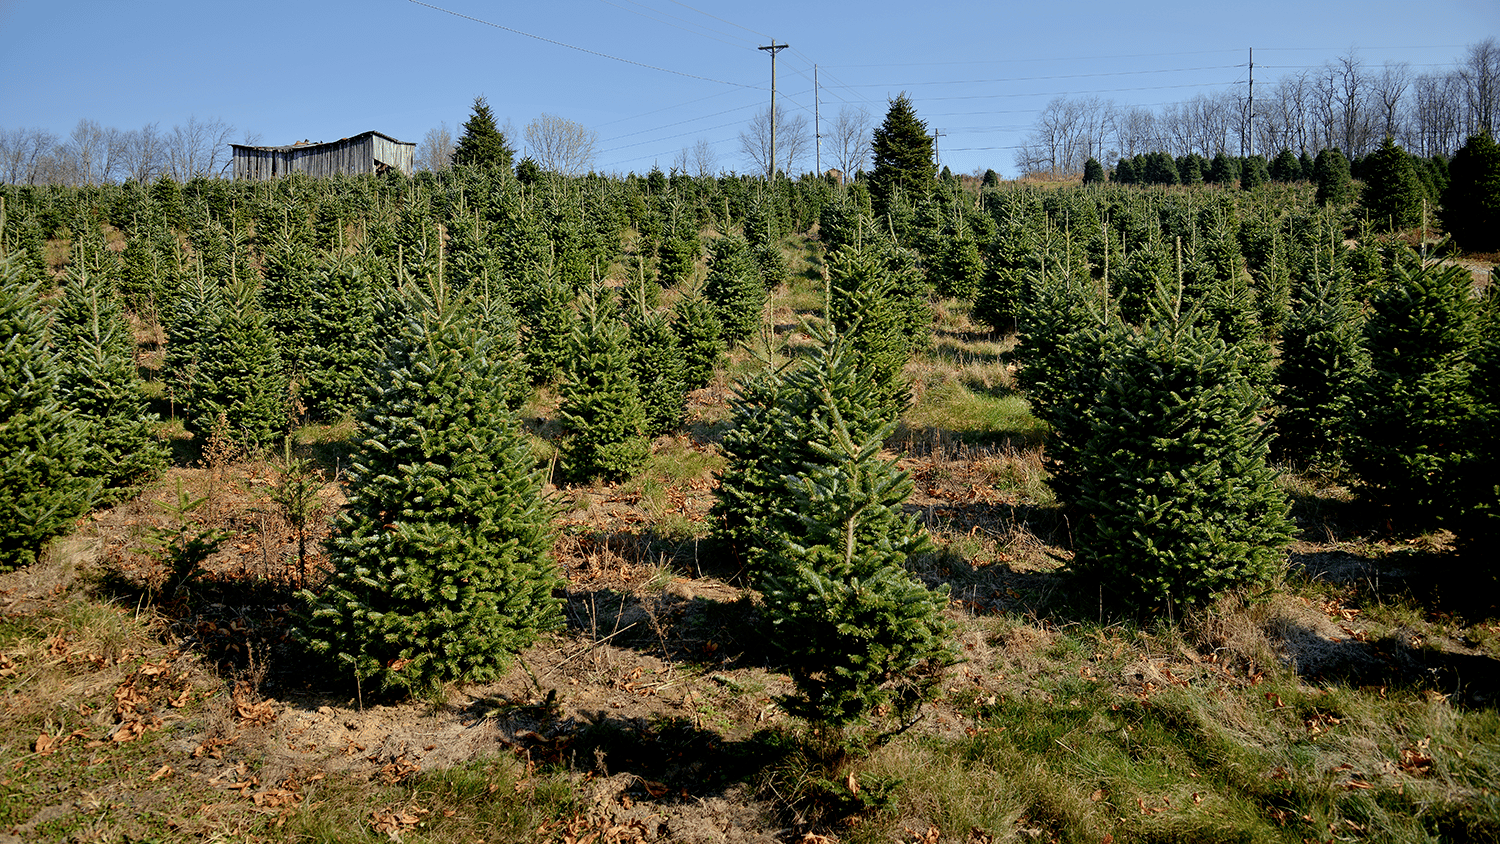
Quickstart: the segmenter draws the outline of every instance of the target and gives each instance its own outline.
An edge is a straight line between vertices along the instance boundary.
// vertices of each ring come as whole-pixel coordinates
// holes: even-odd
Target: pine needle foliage
[[[1442,192],[1442,208],[1440,215],[1445,229],[1460,247],[1468,251],[1485,252],[1500,250],[1500,147],[1487,131],[1470,137],[1454,156],[1448,167],[1449,178],[1448,185]]]
[[[353,461],[348,486],[350,502],[330,543],[331,576],[320,589],[301,592],[307,612],[298,634],[311,650],[332,660],[336,674],[393,691],[426,693],[450,682],[481,682],[500,676],[514,653],[557,624],[561,613],[552,592],[561,582],[551,555],[550,508],[541,495],[541,479],[518,421],[504,405],[504,386],[490,354],[491,344],[455,295],[435,283],[427,290],[406,287],[406,319],[388,350],[370,407],[361,418],[364,438]]]
[[[258,301],[254,284],[242,279],[233,282],[209,302],[210,311],[205,315],[203,333],[196,338],[197,369],[185,402],[185,423],[195,437],[206,437],[221,415],[227,418],[232,437],[243,446],[265,446],[278,442],[289,424],[289,385],[269,322]]]
[[[684,385],[689,391],[701,388],[712,382],[716,371],[726,352],[723,330],[714,309],[697,289],[678,300],[674,307],[673,326],[678,335],[678,345],[682,355]]]
[[[1272,424],[1274,453],[1298,464],[1332,468],[1342,461],[1343,420],[1351,410],[1351,390],[1364,376],[1369,362],[1363,346],[1363,318],[1348,281],[1339,274],[1311,279],[1301,295],[1299,308],[1288,321],[1281,338],[1281,360],[1275,371],[1279,410]]]
[[[828,275],[828,319],[835,332],[844,337],[855,363],[873,383],[874,391],[868,399],[879,406],[880,412],[895,416],[909,404],[910,386],[903,371],[919,340],[926,338],[930,322],[925,297],[918,293],[924,283],[906,251],[877,240],[871,243],[842,248],[827,256],[825,264]]]
[[[32,564],[48,541],[68,531],[73,519],[92,507],[99,482],[86,473],[87,441],[74,415],[59,401],[57,361],[49,345],[48,322],[40,307],[36,283],[27,280],[29,273],[22,256],[14,254],[0,258],[0,386],[0,572]]]
[[[726,341],[731,344],[739,343],[755,335],[764,320],[763,312],[769,295],[759,271],[751,257],[749,247],[744,238],[734,232],[713,241],[708,273],[703,292],[708,301],[712,303]]]

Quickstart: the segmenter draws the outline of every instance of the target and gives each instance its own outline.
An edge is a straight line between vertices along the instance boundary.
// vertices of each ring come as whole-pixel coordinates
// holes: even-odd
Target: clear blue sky
[[[1247,81],[1247,49],[1254,47],[1257,89],[1291,68],[1320,65],[1352,50],[1374,69],[1386,60],[1407,61],[1417,73],[1451,66],[1471,44],[1500,34],[1500,1],[1482,0],[1412,2],[1105,3],[1089,0],[1022,2],[721,2],[717,0],[560,0],[550,3],[436,0],[432,5],[478,19],[470,20],[406,0],[268,0],[228,3],[212,0],[0,0],[0,128],[43,128],[64,137],[82,117],[121,129],[217,117],[268,144],[335,139],[372,129],[412,142],[443,121],[456,132],[479,93],[518,131],[542,111],[562,115],[600,133],[598,168],[612,173],[669,167],[680,149],[704,138],[716,146],[720,168],[752,170],[738,151],[738,132],[768,100],[770,60],[760,45],[790,43],[777,59],[779,92],[791,110],[814,111],[813,64],[820,67],[822,115],[829,121],[843,103],[864,104],[879,122],[889,98],[904,90],[940,141],[941,161],[959,173],[990,168],[1014,176],[1012,149],[1055,95],[1096,95],[1129,105],[1160,105]],[[583,52],[489,24],[606,55]]]

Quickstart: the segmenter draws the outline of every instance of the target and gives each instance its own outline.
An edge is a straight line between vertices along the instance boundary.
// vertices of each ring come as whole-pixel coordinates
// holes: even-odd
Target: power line
[[[744,47],[748,49],[745,45],[712,36],[688,27],[698,27],[732,38],[732,35],[691,23],[685,19],[657,10],[633,0],[625,0],[633,5],[648,9],[652,12],[680,21],[686,25],[679,25],[658,18],[644,12],[628,8],[610,0],[600,0],[600,2],[653,21],[667,25],[682,31],[735,47]]]
[[[713,83],[755,89],[759,86],[725,81],[651,65],[636,61],[615,56],[544,37],[464,14],[418,0],[408,0],[413,4],[421,6],[459,18],[530,38],[550,44],[623,63],[657,71]]]
[[[711,18],[746,31],[763,38],[771,38],[771,36],[716,16],[698,9],[678,0],[669,0],[677,5]]]
[[[899,83],[862,83],[851,87],[863,88],[878,87],[894,87],[898,85],[909,88],[917,86],[938,85],[988,84],[1102,77],[1112,77],[1133,75],[1231,69],[1243,67],[1243,64],[1222,65],[1155,70],[1115,71],[1092,73],[987,79],[947,80]]]

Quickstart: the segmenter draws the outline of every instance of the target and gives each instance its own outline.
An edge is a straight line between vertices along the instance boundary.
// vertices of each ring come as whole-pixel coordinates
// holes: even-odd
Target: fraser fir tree
[[[666,433],[681,424],[685,416],[687,387],[684,377],[684,355],[670,318],[665,314],[646,311],[643,303],[639,303],[629,325],[629,347],[632,370],[638,383],[645,417],[645,432],[651,435]]]
[[[574,298],[570,290],[554,278],[548,277],[538,288],[523,307],[521,340],[524,360],[532,382],[536,384],[552,383],[563,373],[568,354],[568,342],[579,320],[573,306]]]
[[[1271,426],[1275,436],[1272,444],[1276,455],[1305,465],[1332,466],[1341,461],[1343,421],[1350,410],[1351,390],[1364,376],[1368,360],[1362,344],[1363,318],[1347,281],[1336,274],[1310,280],[1281,336],[1281,361],[1274,372],[1279,410]]]
[[[350,470],[349,504],[330,543],[331,576],[322,590],[301,592],[308,609],[298,635],[313,651],[331,659],[339,673],[386,689],[424,693],[450,682],[481,682],[501,676],[513,655],[560,620],[558,603],[551,593],[562,583],[551,557],[550,512],[540,493],[541,478],[516,418],[504,405],[503,384],[490,358],[490,344],[454,295],[435,284],[429,292],[407,288],[406,319],[389,349],[362,424],[364,438]]]
[[[1339,206],[1349,201],[1351,191],[1350,178],[1350,166],[1346,157],[1337,149],[1324,149],[1319,151],[1314,163],[1312,177],[1316,184],[1315,199],[1321,205],[1330,205]]]
[[[301,330],[307,341],[302,354],[302,382],[298,394],[311,418],[331,422],[356,414],[368,399],[367,382],[379,352],[375,345],[374,306],[368,273],[356,260],[335,258],[330,255],[313,275],[307,311],[307,321]]]
[[[1288,148],[1283,148],[1272,161],[1268,169],[1268,174],[1271,180],[1278,182],[1293,182],[1301,180],[1303,176],[1298,158]]]
[[[1442,208],[1440,215],[1445,229],[1463,250],[1478,252],[1500,251],[1500,148],[1487,131],[1470,137],[1454,156],[1449,166],[1449,183],[1442,193]]]
[[[926,124],[917,118],[911,101],[904,92],[891,100],[884,122],[874,131],[871,147],[873,166],[868,181],[877,218],[890,214],[893,193],[899,190],[910,197],[924,198],[932,190],[938,168],[934,162],[933,139],[928,133]]]
[[[153,433],[158,418],[147,410],[147,396],[135,364],[135,345],[119,301],[97,277],[70,271],[61,303],[52,315],[51,334],[58,359],[58,398],[76,416],[88,445],[81,472],[100,481],[103,500],[118,500],[159,474],[166,466],[170,451]]]
[[[510,170],[515,154],[503,134],[499,129],[485,97],[481,95],[475,99],[471,115],[465,123],[452,155],[453,165],[475,165]]]
[[[696,289],[674,304],[673,326],[678,335],[678,344],[682,354],[684,386],[689,390],[700,389],[712,382],[716,371],[726,352],[723,330],[713,308]]]
[[[92,507],[99,482],[87,473],[88,442],[72,413],[59,402],[57,361],[49,345],[47,319],[40,310],[35,283],[28,281],[20,255],[0,256],[0,336],[5,338],[5,353],[0,358],[0,572],[32,564],[48,541],[66,532],[75,518]]]
[[[1103,167],[1097,159],[1091,157],[1085,162],[1082,180],[1083,184],[1103,184],[1106,180],[1105,173]]]
[[[731,344],[743,341],[754,335],[761,325],[764,318],[763,311],[768,298],[767,290],[750,258],[748,245],[742,237],[734,233],[729,233],[713,242],[707,278],[703,290],[705,298],[713,304],[716,316],[723,329],[724,339]]]
[[[906,723],[937,682],[936,669],[951,663],[953,654],[946,640],[949,629],[941,615],[946,599],[913,579],[906,569],[912,556],[931,547],[926,535],[901,507],[913,489],[909,476],[878,456],[889,426],[855,442],[838,410],[839,400],[822,384],[809,441],[814,460],[786,478],[778,496],[781,507],[797,516],[789,532],[777,536],[762,588],[772,641],[778,645],[797,691],[779,700],[788,712],[838,734],[890,703],[897,719]],[[778,433],[800,435],[795,429]]]
[[[1366,160],[1363,172],[1365,187],[1360,200],[1365,218],[1380,231],[1394,231],[1418,225],[1421,221],[1424,192],[1409,155],[1388,135],[1381,147]]]
[[[922,334],[912,323],[910,298],[903,301],[902,293],[914,287],[917,273],[914,267],[893,267],[882,259],[880,244],[876,242],[867,246],[847,247],[830,254],[826,260],[829,283],[828,319],[835,332],[844,339],[856,364],[870,380],[872,391],[867,400],[892,418],[907,406],[911,390],[903,371],[913,351],[913,341]],[[925,300],[916,302],[925,312]],[[897,280],[903,269],[906,278]]]
[[[1098,588],[1100,600],[1120,607],[1164,609],[1204,602],[1220,590],[1264,585],[1283,565],[1292,530],[1286,499],[1266,461],[1267,439],[1257,418],[1264,401],[1245,376],[1247,362],[1237,348],[1192,324],[1162,321],[1130,337],[1110,356],[1097,399],[1086,412],[1091,433],[1078,455],[1077,498],[1081,518],[1076,521],[1073,571]]]
[[[1470,383],[1480,334],[1475,302],[1468,296],[1472,278],[1464,267],[1414,266],[1400,260],[1393,266],[1391,279],[1370,304],[1370,317],[1364,330],[1371,370],[1353,390],[1346,457],[1369,499],[1386,508],[1394,524],[1402,531],[1426,531],[1440,526],[1448,508],[1463,456],[1460,445],[1476,411]]]
[[[895,419],[891,409],[869,400],[876,388],[870,373],[860,367],[844,340],[835,338],[827,327],[809,327],[816,344],[810,358],[780,365],[763,358],[762,368],[737,382],[730,403],[731,420],[721,444],[726,461],[713,511],[713,537],[738,563],[752,584],[779,572],[767,555],[776,549],[779,536],[797,534],[796,516],[784,507],[785,477],[801,473],[823,460],[812,444],[819,432],[817,419],[826,419],[836,410],[853,440],[863,443]]]
[[[289,387],[273,335],[251,282],[239,281],[224,289],[222,295],[212,302],[204,323],[206,332],[197,339],[197,372],[185,401],[185,425],[201,443],[222,415],[227,419],[233,439],[244,446],[266,446],[282,438],[289,421],[288,407]]]
[[[581,313],[570,337],[558,413],[564,434],[560,444],[562,477],[572,483],[586,483],[598,479],[618,482],[635,472],[650,454],[651,441],[646,437],[646,417],[629,352],[627,328],[619,321],[613,298],[603,288],[599,288],[583,298]]]

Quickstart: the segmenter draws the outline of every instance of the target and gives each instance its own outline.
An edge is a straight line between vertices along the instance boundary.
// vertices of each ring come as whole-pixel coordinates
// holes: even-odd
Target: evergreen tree
[[[868,248],[848,247],[829,255],[826,260],[829,282],[828,319],[835,332],[844,338],[857,365],[871,380],[872,391],[867,400],[894,418],[909,402],[910,388],[903,372],[912,351],[912,335],[899,293],[900,287],[873,244]]]
[[[1424,192],[1409,155],[1388,135],[1381,147],[1369,156],[1363,169],[1365,187],[1360,199],[1365,218],[1381,231],[1394,231],[1418,225],[1421,221]]]
[[[313,275],[307,311],[307,321],[300,331],[306,336],[299,396],[311,418],[329,422],[357,414],[367,401],[367,380],[380,352],[375,346],[374,305],[368,273],[355,261],[325,256],[325,262]]]
[[[909,196],[924,197],[932,190],[937,170],[934,160],[933,139],[928,133],[926,124],[917,118],[910,100],[904,92],[891,101],[884,123],[874,131],[871,147],[874,167],[867,178],[877,217],[887,216],[893,193],[898,189]]]
[[[558,414],[564,433],[560,444],[562,477],[572,483],[586,483],[598,479],[618,482],[635,472],[650,454],[651,442],[646,436],[646,416],[630,357],[627,329],[619,320],[613,299],[601,288],[582,299],[582,310],[570,338]]]
[[[1449,509],[1463,455],[1461,445],[1475,412],[1471,381],[1480,328],[1475,303],[1468,295],[1473,280],[1465,267],[1414,266],[1399,261],[1393,266],[1391,279],[1370,304],[1371,313],[1364,334],[1372,368],[1356,387],[1348,419],[1350,438],[1345,450],[1348,463],[1362,482],[1366,497],[1387,509],[1394,526],[1403,531],[1426,531],[1440,526]]]
[[[747,242],[737,234],[729,233],[713,242],[707,278],[704,287],[704,295],[714,307],[716,316],[723,330],[723,337],[730,344],[741,342],[753,336],[762,324],[764,307],[768,299],[768,293],[755,266],[751,261]]]
[[[579,320],[573,306],[574,297],[566,287],[554,279],[548,277],[530,298],[521,314],[522,322],[522,346],[526,369],[533,384],[551,383],[563,374],[568,356],[568,342]]]
[[[1262,156],[1257,154],[1246,157],[1242,162],[1240,176],[1240,187],[1244,190],[1252,190],[1266,184],[1269,178],[1266,161]]]
[[[779,537],[800,535],[797,516],[785,507],[786,479],[827,461],[812,444],[821,430],[816,422],[837,412],[851,440],[862,444],[895,419],[890,410],[868,400],[876,388],[870,374],[858,365],[845,340],[835,339],[828,327],[808,327],[816,342],[810,358],[780,365],[763,358],[762,368],[737,381],[730,403],[731,419],[720,445],[726,460],[712,514],[714,540],[737,562],[751,583],[760,584],[768,577],[792,573],[778,567],[770,555],[779,548]]]
[[[797,691],[779,700],[785,711],[838,733],[890,702],[897,719],[905,723],[937,682],[933,669],[952,663],[952,653],[945,639],[950,630],[941,615],[946,599],[913,579],[906,569],[911,556],[930,547],[925,535],[902,507],[912,488],[909,476],[878,456],[888,427],[856,442],[837,410],[838,401],[824,388],[810,441],[816,461],[783,481],[782,507],[798,516],[793,532],[779,536],[769,568],[776,573],[762,583],[771,639],[780,648]],[[799,435],[796,428],[778,433]]]
[[[1154,152],[1145,156],[1145,163],[1143,172],[1139,173],[1141,180],[1148,184],[1167,185],[1174,185],[1179,183],[1180,179],[1174,160],[1170,155],[1164,152]]]
[[[1274,158],[1269,167],[1268,174],[1271,180],[1284,183],[1299,181],[1303,176],[1298,158],[1288,148],[1283,148]]]
[[[1287,501],[1266,461],[1267,439],[1257,419],[1264,400],[1245,378],[1245,361],[1236,348],[1186,321],[1163,321],[1129,338],[1107,360],[1099,394],[1086,413],[1091,433],[1078,456],[1078,518],[1072,570],[1097,587],[1100,600],[1124,608],[1170,608],[1203,602],[1224,589],[1263,585],[1282,567],[1292,532]]]
[[[985,188],[991,188],[999,186],[1000,179],[996,171],[992,169],[987,169],[983,175],[981,186]]]
[[[1274,373],[1280,409],[1272,424],[1276,455],[1304,464],[1330,466],[1341,461],[1343,420],[1350,413],[1351,390],[1363,377],[1368,364],[1362,343],[1362,315],[1348,283],[1337,274],[1311,280],[1300,297],[1300,305],[1287,324],[1281,337],[1281,360]]]
[[[135,365],[135,344],[119,301],[98,277],[70,271],[61,303],[53,313],[51,331],[58,362],[58,399],[76,416],[88,444],[81,473],[99,481],[104,500],[120,500],[165,469],[171,451],[155,436],[156,415],[149,412],[145,387]]]
[[[1213,184],[1226,185],[1232,185],[1240,176],[1239,161],[1227,155],[1223,152],[1217,152],[1213,158],[1208,172],[1206,176],[1206,181]]]
[[[696,289],[676,302],[672,323],[678,335],[678,344],[682,354],[684,386],[689,390],[699,389],[711,383],[726,350],[722,326],[719,322],[714,309]]]
[[[1462,250],[1478,252],[1500,251],[1500,148],[1487,131],[1470,137],[1454,156],[1449,166],[1449,182],[1442,194],[1441,220],[1445,229]]]
[[[340,670],[388,689],[427,692],[449,682],[482,682],[502,675],[512,655],[561,620],[553,590],[562,583],[551,557],[550,513],[540,494],[541,479],[518,421],[504,406],[502,378],[492,365],[488,341],[452,294],[435,285],[430,293],[407,289],[406,317],[388,351],[370,409],[362,417],[364,439],[350,469],[349,504],[330,543],[331,576],[320,593],[302,592],[309,607],[299,635],[314,651],[332,658]]]
[[[508,171],[512,165],[514,153],[503,133],[499,129],[485,97],[481,95],[475,99],[471,116],[465,123],[452,155],[453,165],[473,165],[496,168]]]
[[[1339,206],[1349,201],[1351,189],[1350,180],[1350,166],[1348,160],[1338,149],[1324,149],[1319,151],[1314,163],[1312,177],[1316,184],[1315,198],[1321,206]]]
[[[210,305],[203,335],[197,338],[197,372],[185,401],[185,425],[201,444],[222,415],[227,419],[232,438],[243,446],[266,446],[280,439],[287,430],[289,387],[267,319],[259,305],[253,284],[241,280],[224,290]]]
[[[0,358],[0,572],[33,564],[47,542],[69,530],[74,519],[92,507],[99,483],[86,473],[87,441],[75,418],[59,401],[57,362],[49,344],[47,319],[41,311],[35,283],[30,281],[21,255],[0,256],[0,336],[5,338],[5,353]]]
[[[647,312],[644,302],[638,302],[630,322],[629,343],[632,370],[639,386],[641,402],[645,415],[645,431],[649,436],[669,432],[682,423],[686,410],[687,387],[684,375],[685,363],[678,336],[667,314]]]
[[[1122,157],[1119,161],[1113,174],[1112,181],[1118,184],[1136,184],[1139,180],[1138,175],[1133,161],[1129,158]]]
[[[1095,158],[1091,157],[1085,162],[1082,180],[1083,184],[1103,184],[1106,180],[1104,170],[1101,164]]]
[[[1204,173],[1206,162],[1201,156],[1194,154],[1187,154],[1177,161],[1177,168],[1181,183],[1185,185],[1200,185],[1204,183]]]

